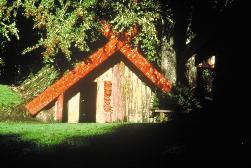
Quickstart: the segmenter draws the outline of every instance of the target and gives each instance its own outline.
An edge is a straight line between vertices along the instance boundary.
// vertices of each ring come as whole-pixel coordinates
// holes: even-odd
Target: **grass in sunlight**
[[[85,145],[89,138],[97,136],[106,134],[110,134],[117,128],[122,124],[103,124],[91,123],[79,124],[57,123],[52,124],[30,123],[26,123],[6,122],[2,122],[0,125],[0,135],[7,135],[9,136],[14,135],[18,137],[13,141],[19,142],[31,142],[37,147],[48,147],[61,144],[78,146]],[[73,137],[82,137],[81,141],[76,141]],[[13,139],[11,137],[11,142]]]
[[[22,103],[23,100],[22,100],[21,96],[17,93],[13,91],[6,85],[1,85],[0,83],[0,112],[2,108],[6,108],[14,106],[18,104]]]

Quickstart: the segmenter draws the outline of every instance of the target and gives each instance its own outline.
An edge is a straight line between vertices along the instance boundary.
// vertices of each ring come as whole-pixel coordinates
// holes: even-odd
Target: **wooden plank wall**
[[[150,118],[149,117],[151,98],[152,94],[153,94],[150,88],[143,82],[139,79],[137,75],[133,72],[126,66],[122,64],[124,67],[124,74],[122,80],[122,84],[123,98],[124,108],[126,116],[126,121],[131,122],[149,122]]]
[[[111,68],[95,80],[97,83],[97,107],[96,105],[97,113],[96,111],[97,116],[96,121],[101,123],[105,122],[105,112],[103,108],[104,98],[104,81],[111,81],[112,83],[111,110],[112,122],[150,122],[149,113],[150,115],[150,105],[152,93],[151,89],[144,83],[139,79],[137,75],[133,72],[122,62],[120,62]]]

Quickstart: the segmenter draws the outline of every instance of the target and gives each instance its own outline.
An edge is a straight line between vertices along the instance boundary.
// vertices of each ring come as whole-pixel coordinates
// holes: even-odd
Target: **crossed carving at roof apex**
[[[130,32],[126,32],[122,34],[122,33],[117,32],[113,30],[112,29],[110,25],[111,24],[109,24],[105,21],[101,21],[101,23],[103,27],[103,33],[105,37],[109,39],[112,38],[116,37],[117,38],[122,40],[123,42],[124,40],[128,42],[138,34],[138,26],[137,28],[136,24],[131,27],[129,31]]]

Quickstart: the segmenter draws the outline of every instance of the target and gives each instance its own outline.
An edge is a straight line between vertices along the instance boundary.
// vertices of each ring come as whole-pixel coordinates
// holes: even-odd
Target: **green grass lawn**
[[[0,162],[7,166],[34,167],[123,167],[158,167],[162,168],[167,167],[204,167],[205,164],[213,167],[216,165],[234,165],[233,162],[238,161],[237,157],[244,158],[240,153],[233,153],[234,146],[228,144],[219,140],[221,134],[216,134],[211,129],[212,126],[206,127],[203,123],[188,119],[185,120],[159,124],[135,124],[129,123],[125,124],[113,123],[108,124],[86,123],[72,124],[62,123],[48,124],[34,123],[0,122]],[[240,162],[236,162],[238,165],[240,168]]]
[[[1,85],[0,83],[0,109],[2,108],[6,108],[14,106],[18,104],[22,103],[23,100],[22,100],[21,96],[17,93],[13,91],[6,85]]]
[[[48,124],[34,123],[0,122],[0,150],[1,152],[0,159],[7,161],[11,164],[23,162],[23,166],[30,166],[33,164],[43,166],[58,166],[60,165],[72,167],[81,167],[81,165],[85,165],[85,167],[108,166],[114,167],[118,164],[122,164],[120,167],[134,166],[139,167],[143,164],[156,165],[161,164],[163,159],[168,155],[182,157],[185,152],[185,146],[180,141],[178,135],[166,136],[170,133],[173,132],[171,126],[167,124],[126,124],[112,123],[106,124],[90,123],[74,124],[60,123]]]
[[[110,134],[114,132],[116,128],[120,128],[121,124],[101,124],[91,123],[79,124],[57,123],[50,124],[36,123],[30,123],[4,122],[0,122],[0,135],[6,135],[10,136],[13,135],[17,136],[16,142],[32,142],[39,150],[45,148],[45,149],[50,148],[54,146],[62,144],[66,145],[77,146],[86,145],[87,139],[93,137],[102,135],[106,135]],[[81,141],[77,141],[72,138],[77,137],[77,136],[82,137]]]
[[[197,122],[188,118],[188,119],[159,124],[140,123],[136,124],[129,123],[125,124],[113,123],[106,124],[90,123],[69,124],[65,123],[44,124],[36,123],[0,122],[0,162],[10,166],[39,167],[133,167],[170,167],[168,166],[180,167],[185,166],[192,167],[196,166],[201,167],[206,164],[212,167],[217,163],[232,163],[233,159],[229,159],[233,156],[231,153],[232,146],[222,145],[218,139],[220,137],[200,122]]]

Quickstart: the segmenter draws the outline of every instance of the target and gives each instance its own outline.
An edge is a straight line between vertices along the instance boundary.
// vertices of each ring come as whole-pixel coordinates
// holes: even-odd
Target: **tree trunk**
[[[182,13],[182,14],[177,13],[175,18],[176,22],[174,28],[174,49],[176,53],[176,84],[187,85],[188,83],[188,81],[185,74],[186,74],[186,66],[185,68],[186,63],[186,59],[183,54],[186,47],[187,32],[188,24],[186,13]]]

